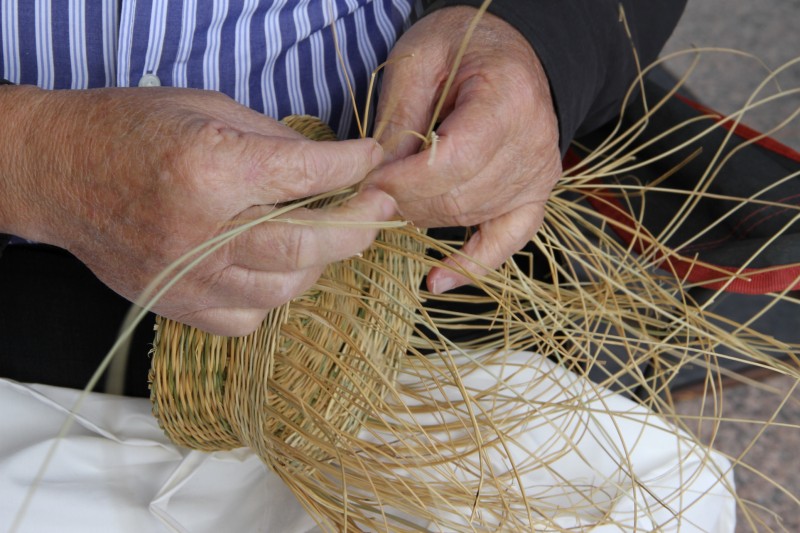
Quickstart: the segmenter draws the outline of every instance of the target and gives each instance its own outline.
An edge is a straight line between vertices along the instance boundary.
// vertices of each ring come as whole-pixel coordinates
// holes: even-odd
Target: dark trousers
[[[0,260],[0,376],[20,381],[40,383],[75,388],[83,388],[115,341],[125,316],[131,304],[106,287],[76,258],[63,250],[47,246],[13,245],[5,249]],[[132,340],[124,393],[136,396],[149,396],[147,380],[149,361],[148,353],[153,339],[153,316],[149,315],[137,329]],[[103,390],[103,379],[95,390]]]

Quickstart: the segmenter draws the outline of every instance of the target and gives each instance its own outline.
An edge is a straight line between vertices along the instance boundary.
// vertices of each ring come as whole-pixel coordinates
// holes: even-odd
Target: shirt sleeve
[[[534,48],[548,76],[559,122],[560,144],[563,153],[573,138],[597,128],[619,114],[625,94],[638,73],[633,52],[635,48],[642,68],[654,61],[679,20],[687,0],[493,0],[488,9],[493,14],[507,21],[524,35]],[[427,12],[445,7],[459,5],[480,6],[483,0],[439,0],[430,2]],[[630,34],[630,38],[620,16],[621,10],[625,15]]]

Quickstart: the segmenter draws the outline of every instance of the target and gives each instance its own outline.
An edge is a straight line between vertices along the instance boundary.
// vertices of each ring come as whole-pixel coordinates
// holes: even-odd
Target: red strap
[[[787,290],[800,290],[800,265],[793,265],[768,268],[745,268],[740,271],[735,267],[699,263],[689,258],[685,258],[676,254],[667,256],[659,254],[662,267],[672,271],[678,278],[716,290],[725,287],[726,292],[746,294],[762,294]],[[639,254],[651,245],[635,235],[633,230],[636,226],[636,222],[614,195],[603,195],[601,181],[597,179],[599,189],[588,197],[590,203],[600,213],[620,223],[613,226],[616,233]],[[800,153],[769,137],[765,137],[753,143],[763,148],[794,161],[800,163]],[[704,114],[720,117],[716,120],[730,131],[734,124],[712,110],[680,95],[675,95],[680,101]],[[738,124],[732,132],[745,140],[751,140],[762,134],[742,124]],[[563,168],[567,170],[580,162],[582,157],[570,148],[563,161]],[[735,279],[729,281],[732,275],[737,275]]]
[[[770,137],[764,137],[753,143],[782,156],[800,163],[800,153]],[[734,124],[732,120],[727,120],[720,114],[707,107],[679,94],[675,94],[677,99],[701,113],[701,114],[719,117],[716,122],[724,122],[721,126],[730,131]],[[763,134],[743,124],[739,123],[734,130],[734,134],[745,140],[751,140]]]

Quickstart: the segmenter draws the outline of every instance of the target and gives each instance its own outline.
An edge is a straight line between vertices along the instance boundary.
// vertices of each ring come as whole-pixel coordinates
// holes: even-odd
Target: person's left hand
[[[472,7],[455,7],[438,10],[417,22],[396,44],[385,70],[375,130],[387,153],[386,163],[371,174],[367,180],[395,197],[402,215],[421,227],[479,226],[461,250],[476,262],[453,256],[445,260],[478,275],[486,273],[484,267],[496,268],[528,242],[542,223],[545,203],[561,172],[557,121],[546,75],[530,44],[516,29],[493,15],[485,14],[476,28],[438,120],[436,152],[419,152],[421,141],[407,131],[425,134],[467,27],[477,11]],[[437,294],[470,282],[467,278],[445,268],[434,268],[428,275],[428,289]]]

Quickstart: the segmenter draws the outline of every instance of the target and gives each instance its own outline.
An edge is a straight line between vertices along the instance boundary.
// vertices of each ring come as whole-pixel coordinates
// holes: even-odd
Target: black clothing
[[[619,114],[624,95],[638,74],[633,52],[635,48],[642,68],[652,63],[676,26],[686,4],[685,0],[494,0],[487,10],[510,23],[528,39],[540,60],[548,76],[559,122],[560,146],[563,154],[574,137],[593,131]],[[483,0],[438,0],[429,4],[428,11],[455,5],[481,6]],[[631,34],[629,38],[624,25],[620,20],[620,5],[624,11]]]

